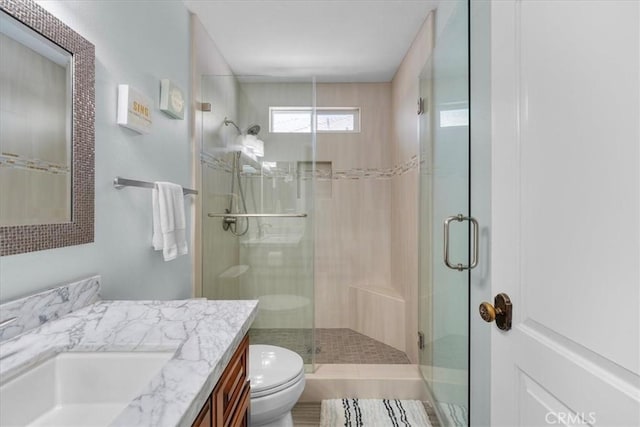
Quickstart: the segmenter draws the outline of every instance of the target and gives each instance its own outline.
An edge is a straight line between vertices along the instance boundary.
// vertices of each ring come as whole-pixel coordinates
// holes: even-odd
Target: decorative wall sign
[[[184,119],[185,103],[183,92],[175,83],[168,79],[162,79],[161,82],[160,109],[162,111],[171,117],[182,120]]]
[[[117,123],[122,126],[133,130],[139,133],[149,133],[152,125],[152,100],[128,85],[118,85],[118,91]]]

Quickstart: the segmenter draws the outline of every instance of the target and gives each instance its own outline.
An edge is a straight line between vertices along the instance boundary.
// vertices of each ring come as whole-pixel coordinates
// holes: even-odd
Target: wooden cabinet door
[[[248,378],[248,359],[249,341],[247,335],[243,340],[227,365],[212,393],[204,404],[202,409],[192,426],[197,427],[244,427],[248,426],[250,398],[250,384]]]

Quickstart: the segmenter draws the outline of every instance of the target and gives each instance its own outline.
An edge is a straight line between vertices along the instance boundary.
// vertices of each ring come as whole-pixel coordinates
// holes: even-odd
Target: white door
[[[563,425],[640,426],[640,110],[640,1],[589,1],[498,0],[491,4],[492,164],[492,242],[491,257],[493,293],[506,292],[512,298],[514,314],[512,331],[503,332],[488,324],[492,330],[491,425]]]

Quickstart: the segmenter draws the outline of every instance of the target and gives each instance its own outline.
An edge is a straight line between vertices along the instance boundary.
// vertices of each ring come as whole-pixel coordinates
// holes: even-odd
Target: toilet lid
[[[250,358],[249,363],[249,370],[251,393],[254,396],[258,394],[262,395],[266,393],[278,391],[296,381],[304,374],[303,360],[299,355],[292,351],[280,347],[268,345],[249,345]]]

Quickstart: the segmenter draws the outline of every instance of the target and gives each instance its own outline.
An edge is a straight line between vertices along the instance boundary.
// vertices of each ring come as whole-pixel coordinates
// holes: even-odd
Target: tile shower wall
[[[189,13],[183,3],[177,0],[160,2],[64,1],[43,1],[37,2],[96,46],[95,199],[95,243],[4,257],[0,258],[0,300],[4,301],[41,290],[53,285],[98,273],[102,276],[102,294],[105,298],[152,299],[186,298],[192,295],[192,252],[166,264],[151,247],[151,193],[147,190],[135,188],[115,190],[111,183],[115,175],[150,181],[167,180],[192,186],[189,137],[189,110],[185,120],[173,120],[155,110],[152,132],[147,135],[137,135],[115,124],[117,84],[130,84],[149,96],[157,103],[159,80],[168,77],[185,90],[189,88]],[[191,197],[186,206],[188,216],[193,208]]]
[[[391,278],[406,301],[406,311],[405,316],[406,352],[413,364],[418,362],[417,337],[418,323],[418,167],[414,167],[406,173],[394,177],[391,184],[392,204],[395,208],[391,212]],[[392,133],[392,157],[395,164],[402,164],[411,159],[417,159],[419,152],[418,125],[416,111],[417,99],[419,95],[419,75],[433,48],[434,13],[430,13],[418,33],[392,81],[393,128]]]
[[[391,140],[391,87],[390,83],[332,84],[317,85],[317,106],[322,107],[361,107],[361,133],[317,134],[317,161],[332,162],[332,198],[317,198],[316,287],[317,326],[321,328],[339,328],[348,327],[403,350],[404,342],[393,341],[392,336],[404,335],[404,324],[401,311],[396,316],[394,310],[377,310],[376,316],[390,326],[386,334],[375,328],[376,323],[368,321],[373,309],[372,303],[375,299],[384,307],[397,301],[385,299],[385,295],[399,296],[391,277],[390,227],[391,217],[391,195],[392,177],[401,171],[393,162]]]

